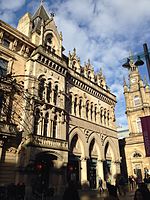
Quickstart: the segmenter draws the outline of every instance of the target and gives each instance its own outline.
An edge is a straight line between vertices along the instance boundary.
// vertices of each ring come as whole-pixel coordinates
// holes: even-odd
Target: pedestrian
[[[99,179],[99,187],[100,195],[103,191],[103,182],[100,176]]]
[[[72,181],[71,180],[68,184],[68,186],[65,190],[63,196],[63,200],[80,200],[80,199],[77,188],[76,189],[76,184]]]
[[[138,189],[135,191],[134,200],[150,200],[150,191],[148,189],[146,184],[142,182],[142,184],[141,182],[138,186]]]
[[[107,183],[107,185],[109,196],[104,199],[107,200],[119,200],[117,193],[117,187],[113,185],[112,185],[109,183]]]
[[[128,179],[129,181],[130,186],[130,190],[131,192],[134,188],[134,182],[135,182],[133,177],[131,176],[130,175]]]

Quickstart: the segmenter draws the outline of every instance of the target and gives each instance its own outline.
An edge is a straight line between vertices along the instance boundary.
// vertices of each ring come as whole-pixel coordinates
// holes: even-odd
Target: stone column
[[[85,187],[89,185],[87,178],[87,160],[84,158],[82,158],[81,161],[81,184],[84,188]]]

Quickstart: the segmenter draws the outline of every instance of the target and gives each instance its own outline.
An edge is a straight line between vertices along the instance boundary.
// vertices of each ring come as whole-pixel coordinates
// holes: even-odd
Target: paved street
[[[107,192],[104,192],[104,193],[100,195],[98,191],[96,190],[92,190],[90,191],[84,191],[80,192],[82,191],[78,192],[80,193],[81,200],[101,200],[106,199],[104,198],[108,195]],[[119,200],[133,200],[134,194],[134,192],[128,192],[125,197],[121,196],[119,196]]]

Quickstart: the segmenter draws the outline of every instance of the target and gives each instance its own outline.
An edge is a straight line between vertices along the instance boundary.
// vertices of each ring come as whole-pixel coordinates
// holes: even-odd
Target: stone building
[[[14,121],[18,124],[17,129],[22,136],[22,140],[14,152],[15,158],[12,163],[16,168],[14,179],[6,180],[5,175],[6,170],[2,171],[4,175],[0,182],[1,183],[24,181],[27,186],[36,189],[41,188],[54,187],[56,193],[59,193],[67,180],[75,180],[79,185],[84,186],[88,185],[92,188],[98,188],[98,178],[100,177],[104,180],[110,178],[113,184],[115,174],[120,172],[120,159],[114,112],[116,102],[116,98],[110,91],[101,70],[96,75],[89,59],[82,67],[75,49],[67,56],[63,53],[64,49],[62,42],[63,39],[61,31],[60,34],[55,24],[53,13],[49,16],[42,4],[32,17],[28,12],[19,21],[17,29],[14,28],[0,20],[0,60],[5,60],[9,65],[10,59],[13,64],[9,68],[11,77],[15,79],[20,93],[14,101],[15,111]],[[10,173],[12,168],[7,169]],[[5,150],[9,155],[8,149]]]
[[[129,74],[129,85],[128,87],[125,81],[124,84],[124,93],[126,104],[126,113],[128,121],[129,133],[129,137],[125,137],[125,154],[127,167],[128,175],[134,175],[134,176],[139,178],[140,179],[144,178],[145,174],[149,169],[150,171],[150,158],[146,156],[144,143],[141,125],[140,117],[146,116],[150,115],[150,89],[148,84],[146,83],[144,84],[141,78],[138,70],[138,66],[135,65],[131,59],[130,63]]]

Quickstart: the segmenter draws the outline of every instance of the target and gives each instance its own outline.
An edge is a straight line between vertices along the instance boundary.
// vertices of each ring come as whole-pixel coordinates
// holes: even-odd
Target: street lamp
[[[148,73],[149,77],[149,81],[150,79],[150,60],[147,44],[145,43],[143,44],[144,54],[142,56],[138,55],[135,57],[137,57],[137,61],[134,63],[136,66],[140,66],[144,65],[144,61],[140,59],[142,58],[140,57],[145,57],[147,68]],[[130,60],[128,57],[127,60],[122,66],[123,67],[129,69],[131,68],[130,64]]]

